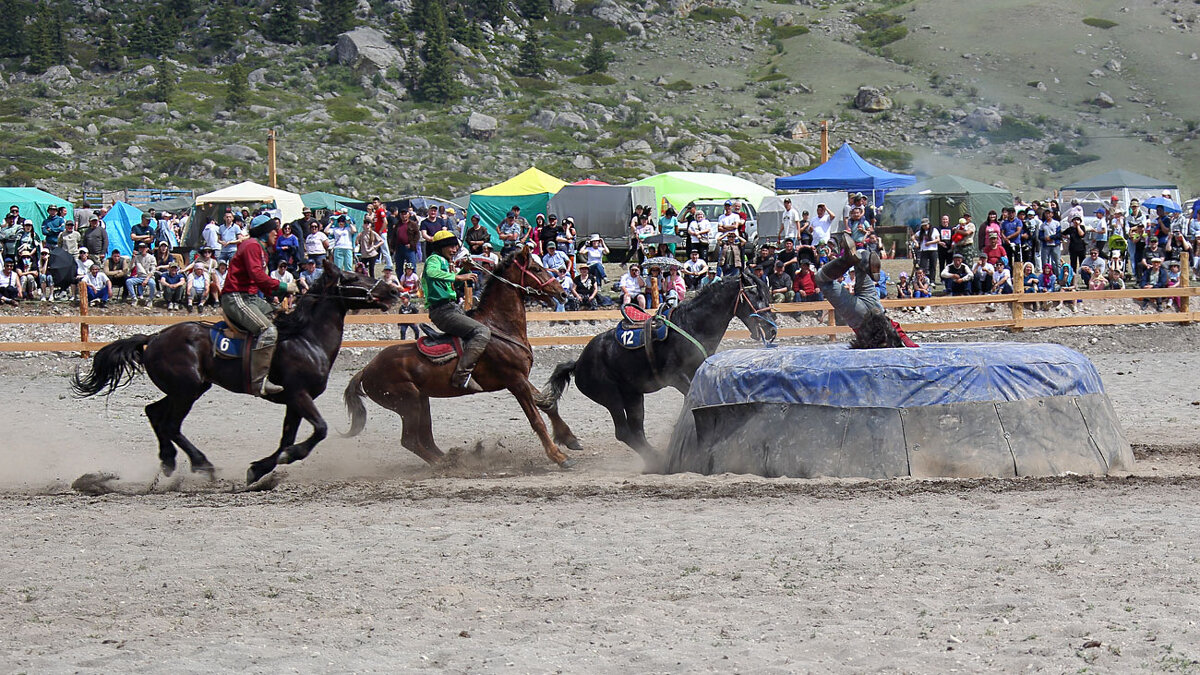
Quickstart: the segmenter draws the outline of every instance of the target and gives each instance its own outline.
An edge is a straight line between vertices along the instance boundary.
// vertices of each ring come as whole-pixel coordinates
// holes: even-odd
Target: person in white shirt
[[[783,240],[788,239],[799,240],[799,235],[798,224],[800,220],[800,215],[798,211],[794,209],[790,198],[785,198],[783,202],[784,209],[778,235],[778,241],[782,242]]]
[[[689,258],[684,264],[684,273],[685,283],[688,289],[695,289],[699,287],[701,282],[707,273],[709,268],[707,262],[700,257],[699,251],[693,250]]]
[[[88,289],[87,291],[89,303],[93,305],[105,306],[111,297],[112,291],[112,285],[107,275],[102,272],[99,265],[92,263],[89,268],[88,274],[85,277]]]
[[[220,228],[214,220],[210,218],[202,230],[201,234],[204,242],[204,247],[210,248],[215,251],[220,250],[219,234]]]
[[[224,285],[228,271],[228,263],[225,261],[218,261],[217,269],[213,274],[213,280],[218,291],[223,291]]]
[[[619,284],[622,294],[622,305],[635,303],[640,307],[645,309],[647,305],[646,300],[646,289],[647,285],[645,280],[640,274],[640,267],[636,264],[631,264],[625,274],[621,277]]]
[[[834,220],[834,215],[827,209],[825,204],[817,204],[816,213],[812,220],[812,224],[814,232],[814,241],[815,245],[828,244]]]
[[[210,278],[205,264],[201,262],[194,262],[187,276],[185,285],[186,289],[186,306],[188,313],[192,311],[193,305],[199,313],[210,298]]]
[[[689,253],[692,251],[698,251],[702,259],[707,259],[714,228],[701,209],[696,209],[694,219],[688,225],[687,231],[690,239],[689,248]]]
[[[0,271],[0,301],[9,304],[15,305],[23,296],[23,292],[21,286],[20,276],[14,269],[14,262],[10,257],[4,260],[2,271]]]
[[[603,284],[607,278],[603,263],[605,255],[611,253],[599,234],[592,234],[587,244],[583,249],[585,257],[585,264],[596,283]]]
[[[329,237],[321,230],[319,224],[314,221],[309,225],[309,232],[305,239],[305,251],[306,259],[314,261],[319,269],[324,259],[328,254],[331,245]]]

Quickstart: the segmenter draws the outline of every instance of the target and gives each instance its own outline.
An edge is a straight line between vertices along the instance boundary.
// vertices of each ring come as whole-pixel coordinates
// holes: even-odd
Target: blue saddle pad
[[[645,334],[645,329],[641,327],[631,328],[621,323],[616,329],[616,337],[619,344],[627,349],[637,349],[644,346]],[[652,339],[657,342],[665,340],[667,336],[668,326],[664,323],[658,323],[651,328]]]
[[[230,329],[229,325],[224,321],[219,321],[210,328],[210,335],[214,348],[214,354],[219,357],[233,359],[241,358],[244,350],[245,343],[245,339],[239,338],[233,338],[226,335],[226,331]]]

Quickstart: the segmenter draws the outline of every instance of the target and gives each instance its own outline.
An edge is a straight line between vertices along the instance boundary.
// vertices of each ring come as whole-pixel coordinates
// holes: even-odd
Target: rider
[[[230,263],[220,298],[221,307],[227,318],[240,328],[251,333],[255,339],[250,357],[250,371],[251,379],[249,393],[264,397],[282,392],[283,388],[269,381],[268,376],[277,338],[277,330],[270,316],[273,311],[272,305],[257,294],[285,296],[288,292],[298,292],[297,282],[282,283],[270,276],[267,271],[268,252],[273,251],[278,234],[279,221],[266,215],[259,215],[252,220],[248,239],[239,243]]]
[[[452,261],[460,250],[460,242],[450,230],[443,230],[434,234],[428,243],[429,253],[426,259],[421,283],[432,323],[443,332],[464,339],[463,352],[451,377],[451,385],[472,392],[484,391],[472,377],[473,369],[486,349],[492,335],[488,327],[466,315],[458,304],[453,285],[456,281],[474,282],[477,277],[469,272],[454,274]]]
[[[851,343],[852,348],[916,347],[895,321],[888,318],[879,300],[879,296],[875,283],[879,278],[881,262],[877,253],[867,250],[856,251],[854,240],[848,232],[841,232],[843,251],[841,256],[823,265],[815,276],[815,281],[822,292],[825,300],[831,303],[836,313],[855,333],[855,338]],[[839,279],[852,268],[856,270],[854,289],[851,293],[843,285]]]

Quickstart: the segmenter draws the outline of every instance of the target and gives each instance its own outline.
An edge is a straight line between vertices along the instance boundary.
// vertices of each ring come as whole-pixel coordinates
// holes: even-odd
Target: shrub
[[[1106,30],[1118,26],[1118,23],[1110,20],[1090,17],[1082,19],[1083,23],[1089,26]]]
[[[570,82],[578,85],[589,86],[598,86],[615,84],[617,80],[609,75],[602,73],[594,73],[570,78]]]
[[[694,21],[709,21],[724,22],[735,17],[739,17],[745,20],[745,16],[733,9],[726,7],[717,7],[709,5],[702,5],[693,10],[687,17]]]
[[[663,86],[665,90],[676,92],[684,92],[691,91],[695,88],[693,84],[686,80],[680,79]]]
[[[1032,124],[1005,115],[999,128],[986,134],[987,138],[994,143],[1001,143],[1017,141],[1024,139],[1039,139],[1043,137],[1043,132],[1037,127]]]

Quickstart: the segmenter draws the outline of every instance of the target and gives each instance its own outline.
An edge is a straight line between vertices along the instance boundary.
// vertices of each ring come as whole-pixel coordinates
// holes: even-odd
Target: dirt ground
[[[1059,342],[1086,352],[1097,365],[1139,458],[1132,476],[1000,480],[810,480],[642,475],[640,459],[615,441],[605,412],[570,389],[562,412],[586,446],[577,468],[566,473],[548,463],[515,402],[501,394],[433,403],[435,432],[443,448],[461,448],[456,464],[434,471],[398,445],[399,418],[370,403],[367,430],[355,439],[332,436],[307,461],[281,469],[282,481],[272,492],[241,492],[245,468],[275,445],[283,412],[270,404],[216,390],[200,402],[183,428],[220,469],[214,484],[182,471],[145,493],[157,471],[155,442],[140,408],[158,396],[144,377],[108,400],[73,401],[66,380],[79,359],[40,356],[0,358],[0,386],[8,398],[0,457],[0,536],[9,543],[0,561],[0,672],[482,672],[717,672],[1200,671],[1200,632],[1196,619],[1200,519],[1193,504],[1200,479],[1199,327],[1162,326],[916,336],[920,340],[1007,340]],[[320,408],[337,430],[346,428],[340,390],[371,353],[347,353],[340,359]],[[664,448],[683,397],[663,391],[647,401],[651,442]],[[90,471],[116,473],[115,493],[90,497],[71,490],[70,482]],[[578,350],[538,349],[535,383]]]

